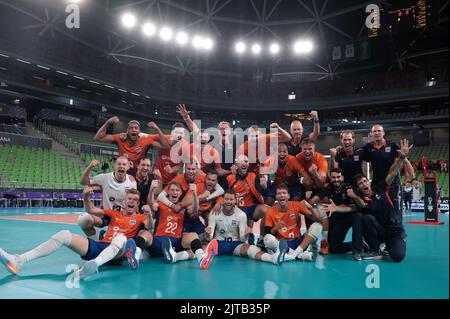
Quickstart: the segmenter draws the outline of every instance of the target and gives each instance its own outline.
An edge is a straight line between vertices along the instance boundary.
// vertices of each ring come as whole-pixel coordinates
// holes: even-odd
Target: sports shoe
[[[139,260],[136,256],[137,247],[135,242],[133,239],[129,239],[126,243],[124,257],[126,257],[129,265],[130,270],[137,270],[139,267]]]
[[[89,277],[94,275],[98,273],[98,267],[95,261],[93,260],[89,261],[82,267],[82,268],[77,271],[79,277],[78,278],[82,280],[86,279]]]
[[[18,275],[23,265],[19,260],[18,256],[10,254],[7,253],[7,252],[0,248],[0,259],[2,262],[6,267],[9,272],[15,275]]]
[[[216,239],[213,239],[208,245],[206,248],[206,252],[203,258],[201,259],[200,264],[200,268],[205,270],[209,268],[212,261],[217,254],[218,252],[218,243]]]
[[[353,261],[361,261],[363,260],[362,255],[360,252],[353,251],[352,253],[352,257]]]
[[[314,251],[318,251],[319,249],[317,243],[318,242],[312,242],[314,243],[310,244],[309,249]]]
[[[163,259],[165,264],[171,264],[175,263],[175,255],[176,253],[172,246],[172,244],[169,238],[164,238],[164,239],[162,242]]]
[[[294,254],[286,253],[285,255],[284,262],[288,262],[297,260],[296,259],[296,256]]]
[[[362,259],[365,260],[378,260],[383,259],[383,256],[380,251],[369,251],[369,252],[362,254]]]
[[[308,261],[313,261],[314,257],[313,253],[309,251],[305,251],[303,252],[297,256],[298,261],[299,260]]]
[[[326,240],[322,240],[321,242],[319,254],[324,255],[328,255],[329,253],[328,242]]]
[[[253,233],[250,233],[248,237],[248,244],[252,246],[253,245],[255,245],[255,238]]]
[[[289,248],[287,242],[283,237],[279,242],[279,247],[278,249],[272,257],[273,259],[273,263],[276,265],[280,265],[284,262],[287,251],[288,253]]]
[[[370,249],[370,248],[366,241],[363,239],[362,242],[362,248],[364,253],[367,253]]]

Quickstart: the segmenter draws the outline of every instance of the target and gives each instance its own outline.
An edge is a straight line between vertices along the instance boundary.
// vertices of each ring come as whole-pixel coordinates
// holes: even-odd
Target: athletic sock
[[[204,250],[203,252],[201,241],[198,239],[196,239],[191,242],[191,249],[194,253],[198,261],[200,262],[204,256]]]
[[[45,242],[37,247],[19,256],[19,260],[22,264],[33,260],[39,258],[47,256],[53,253],[59,249],[63,245],[67,246],[70,245],[71,239],[71,233],[67,231],[61,231],[55,235],[49,240]]]
[[[294,254],[296,257],[303,253],[304,252],[303,248],[302,248],[299,246],[298,246],[295,251]]]
[[[140,260],[142,253],[142,252],[145,248],[145,239],[141,237],[137,237],[135,240],[136,246],[137,246],[136,253],[135,255],[137,260]]]
[[[189,258],[189,253],[186,251],[180,251],[182,252],[175,253],[175,254],[174,258],[175,262],[186,260],[190,259]]]
[[[113,244],[111,244],[98,255],[94,260],[98,267],[99,267],[107,263],[115,258],[119,252],[120,249],[115,245]]]
[[[322,240],[328,241],[328,231],[322,231]]]
[[[269,253],[264,253],[261,257],[261,261],[272,263],[273,263],[274,259],[273,255],[267,254]]]

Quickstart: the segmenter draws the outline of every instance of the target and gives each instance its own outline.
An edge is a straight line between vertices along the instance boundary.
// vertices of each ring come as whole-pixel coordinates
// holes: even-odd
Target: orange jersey
[[[148,220],[148,215],[139,214],[132,216],[126,216],[121,212],[116,211],[112,210],[105,210],[104,215],[110,217],[110,222],[107,233],[105,234],[104,239],[100,242],[110,243],[115,236],[119,234],[123,234],[129,239],[133,239],[137,234],[142,225],[144,225]]]
[[[213,167],[217,168],[221,168],[221,162],[220,164],[221,159],[219,154],[216,149],[209,145],[206,146],[207,149],[201,150],[199,144],[189,144],[189,150],[190,158],[195,158],[200,161],[201,166],[201,170],[205,173]]]
[[[253,194],[250,187],[247,182],[246,180],[239,180],[234,183],[234,185],[229,182],[229,186],[236,194],[237,202],[237,206],[240,208],[246,208],[259,204],[258,201]]]
[[[274,135],[266,134],[259,137],[256,145],[252,142],[248,141],[244,142],[238,149],[237,156],[242,155],[246,155],[249,159],[250,164],[249,169],[259,175],[259,164],[266,161],[270,154],[270,142]],[[263,156],[261,159],[259,154],[260,150],[260,147],[264,147],[264,151],[261,150]]]
[[[148,150],[148,148],[152,146],[155,141],[159,141],[159,135],[154,135],[138,136],[137,139],[136,145],[132,146],[129,144],[127,140],[123,141],[120,138],[120,134],[115,134],[117,135],[113,135],[114,142],[118,144],[118,149],[120,156],[126,155],[133,164],[133,168],[137,167],[137,161],[141,158],[145,156]]]
[[[308,162],[307,163],[304,159],[304,152],[302,152],[296,156],[296,158],[300,164],[301,167],[305,174],[310,175],[308,171],[312,164],[316,165],[318,169],[318,173],[326,176],[328,172],[328,162],[325,157],[321,154],[317,152],[314,153],[312,161]]]
[[[169,149],[159,150],[157,160],[154,168],[159,170],[162,176],[162,181],[163,185],[167,185],[170,181],[176,177],[178,172],[170,174],[163,169],[168,164],[173,167],[183,163],[181,162],[176,164],[172,161],[171,156],[172,149],[177,150],[188,145],[186,141],[183,140],[179,143],[177,143]],[[166,140],[170,143],[170,135],[166,135]],[[177,154],[180,152],[174,152]]]
[[[288,186],[296,186],[299,182],[298,175],[302,172],[302,168],[299,162],[294,156],[288,155],[286,165],[283,167],[281,167],[279,162],[277,169],[275,173],[275,180],[274,180],[276,187],[282,184],[286,184]],[[270,166],[270,160],[265,162],[265,167]]]
[[[273,227],[280,221],[284,222],[285,226],[278,231],[278,238],[283,238],[289,240],[295,239],[301,237],[300,229],[301,225],[301,214],[309,214],[309,210],[300,203],[298,202],[288,202],[289,208],[287,212],[280,212],[278,204],[268,209],[265,218],[265,227]]]
[[[184,212],[176,213],[171,208],[164,204],[160,202],[158,205],[158,210],[156,213],[157,227],[154,236],[165,236],[177,238],[181,238],[183,229],[184,219]]]
[[[172,181],[176,181],[177,182],[181,185],[182,191],[183,192],[180,198],[184,198],[188,193],[191,194],[189,183],[186,180],[185,174],[184,173],[175,177]],[[194,183],[198,186],[200,184],[204,184],[205,180],[206,174],[202,172],[200,172],[200,173],[196,175],[196,178]],[[169,189],[166,185],[166,187],[164,190],[167,194],[169,190]],[[199,194],[198,191],[197,194]]]
[[[199,205],[199,209],[200,213],[206,213],[210,212],[213,207],[214,202],[218,200],[217,199],[213,200],[204,202]],[[197,184],[197,193],[199,196],[205,193],[206,191],[206,186],[204,182]]]

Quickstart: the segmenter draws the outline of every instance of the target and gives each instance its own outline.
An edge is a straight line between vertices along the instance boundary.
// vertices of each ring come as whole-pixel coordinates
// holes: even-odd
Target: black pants
[[[411,210],[412,202],[412,196],[411,194],[407,195],[404,194],[403,196],[403,200],[406,210],[410,211]]]
[[[334,213],[330,218],[330,223],[328,237],[329,251],[333,254],[343,254],[352,251],[362,253],[363,223],[363,217],[362,213],[356,212],[347,214]],[[352,243],[344,242],[346,236],[351,227],[352,229]]]
[[[396,230],[394,231],[385,229],[378,221],[375,216],[368,214],[363,215],[363,222],[364,228],[363,235],[371,250],[378,251],[379,249],[380,243],[385,243],[387,251],[394,262],[402,262],[406,255],[406,232],[402,229]]]

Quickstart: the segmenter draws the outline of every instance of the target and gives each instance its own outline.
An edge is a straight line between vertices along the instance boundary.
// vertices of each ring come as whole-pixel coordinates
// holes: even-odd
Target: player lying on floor
[[[74,234],[67,230],[60,231],[49,240],[33,249],[21,255],[12,255],[0,248],[0,258],[3,263],[10,272],[17,275],[25,264],[33,260],[51,255],[64,246],[69,248],[84,260],[88,261],[77,273],[80,279],[84,279],[97,273],[99,267],[111,261],[127,257],[130,265],[134,270],[137,266],[134,261],[139,252],[136,254],[134,250],[127,251],[127,240],[136,237],[142,228],[147,229],[149,222],[149,216],[144,214],[137,214],[139,205],[139,199],[140,195],[137,190],[129,190],[125,198],[125,206],[122,212],[110,210],[102,210],[95,207],[89,197],[94,189],[88,187],[84,191],[85,208],[88,213],[100,217],[104,216],[109,216],[111,220],[107,233],[102,241],[98,242],[91,239]]]
[[[251,229],[247,225],[247,217],[245,213],[236,206],[237,202],[236,194],[233,190],[229,190],[224,193],[223,202],[219,215],[210,215],[208,226],[205,230],[209,239],[213,238],[218,241],[218,255],[230,255],[244,257],[249,257],[256,260],[272,263],[276,265],[281,265],[288,248],[286,240],[282,239],[274,254],[269,254],[264,252],[258,247],[254,245],[249,245],[245,243],[249,234],[251,233]]]

